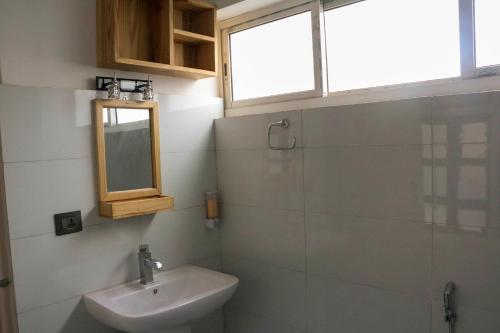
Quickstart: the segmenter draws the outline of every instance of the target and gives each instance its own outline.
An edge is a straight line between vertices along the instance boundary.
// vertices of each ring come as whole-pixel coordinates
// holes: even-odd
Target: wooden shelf
[[[174,0],[174,8],[177,9],[185,11],[185,10],[196,11],[210,10],[214,8],[212,5],[203,1],[197,0]]]
[[[191,32],[178,29],[174,29],[174,42],[177,43],[195,44],[206,43],[215,43],[215,38]]]
[[[114,219],[120,219],[135,216],[155,213],[159,211],[173,209],[174,206],[173,197],[165,196],[159,196],[155,197],[152,197],[136,199],[116,201],[106,202],[100,202],[99,207],[100,216],[103,216]]]
[[[215,44],[215,7],[202,0],[97,0],[97,65],[101,67],[183,77],[197,79],[217,76],[217,60]]]
[[[179,77],[198,79],[217,76],[217,72],[181,66],[165,64],[140,60],[124,58],[118,58],[115,64],[110,65],[110,68],[114,68],[123,70],[137,71],[154,74],[164,74]]]
[[[215,37],[215,7],[201,0],[173,0],[173,28],[181,30],[195,33],[211,37]]]

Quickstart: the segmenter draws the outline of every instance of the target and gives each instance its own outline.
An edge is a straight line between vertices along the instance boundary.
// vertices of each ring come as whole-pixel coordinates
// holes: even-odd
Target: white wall
[[[160,108],[160,131],[163,193],[175,196],[175,210],[123,220],[116,222],[99,216],[93,127],[91,121],[91,101],[95,96],[95,91],[0,85],[0,131],[2,140],[3,164],[6,187],[7,209],[20,333],[59,333],[112,332],[88,315],[81,300],[81,295],[92,291],[106,288],[138,277],[137,251],[140,243],[150,244],[154,257],[163,262],[167,268],[192,263],[216,269],[220,268],[218,231],[204,228],[203,192],[216,189],[215,152],[213,120],[222,116],[222,99],[214,97],[197,97],[166,95],[158,96]],[[55,236],[53,214],[81,209],[84,231],[66,236]],[[197,324],[195,332],[223,332],[221,311]]]
[[[25,0],[0,0],[0,83],[27,86],[54,87],[81,89],[95,89],[95,75],[112,76],[114,70],[96,68],[96,43],[95,0],[43,0],[39,1]],[[153,79],[156,92],[173,94],[205,96],[218,96],[217,79],[213,78],[198,80],[185,79],[154,75]],[[117,75],[122,77],[145,78],[147,74],[123,72],[118,71]]]
[[[218,187],[221,195],[223,224],[221,228],[223,270],[240,278],[238,291],[225,308],[226,333],[292,332],[297,333],[353,333],[366,332],[447,333],[448,329],[443,319],[442,291],[448,280],[457,284],[457,333],[500,332],[500,268],[498,259],[500,255],[500,92],[488,93],[417,99],[218,119],[216,126]],[[297,147],[292,151],[272,151],[267,148],[266,128],[269,122],[289,118],[290,128],[286,130],[275,129],[272,138],[274,144],[286,145],[296,135]]]
[[[93,130],[91,123],[91,101],[95,96],[95,75],[112,75],[114,70],[96,68],[95,13],[95,0],[0,0],[0,120],[7,198],[7,206],[13,261],[20,333],[52,333],[111,332],[87,315],[80,296],[90,291],[105,288],[137,277],[136,251],[140,243],[150,243],[154,255],[169,268],[190,262],[216,269],[220,266],[218,231],[207,231],[203,224],[203,191],[216,188],[213,120],[222,116],[222,100],[218,97],[217,79],[192,80],[153,75],[155,92],[159,93],[162,166],[164,193],[175,196],[175,210],[150,216],[138,217],[117,223],[98,217]],[[84,232],[60,237],[54,235],[53,214],[72,210],[82,210]],[[223,332],[222,311],[195,325],[195,332]],[[118,77],[145,78],[147,74],[117,72]]]

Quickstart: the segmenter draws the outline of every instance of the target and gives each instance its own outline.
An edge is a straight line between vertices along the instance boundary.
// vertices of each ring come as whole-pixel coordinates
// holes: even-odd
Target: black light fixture
[[[142,88],[150,86],[152,91],[152,81],[148,76],[148,80],[135,79],[131,79],[115,77],[110,77],[96,76],[96,90],[101,91],[108,91],[108,87],[116,80],[118,87],[121,92],[136,93],[144,93]]]

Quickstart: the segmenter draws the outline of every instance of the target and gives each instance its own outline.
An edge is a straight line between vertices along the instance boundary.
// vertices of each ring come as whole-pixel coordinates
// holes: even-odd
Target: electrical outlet
[[[69,212],[57,214],[54,215],[55,227],[55,231],[56,235],[60,236],[62,235],[69,234],[77,232],[82,231],[81,211],[72,211],[74,212]]]

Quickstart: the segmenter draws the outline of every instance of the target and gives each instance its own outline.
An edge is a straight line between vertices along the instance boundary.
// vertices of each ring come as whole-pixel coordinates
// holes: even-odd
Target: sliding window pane
[[[475,21],[476,43],[476,67],[482,67],[500,64],[500,0],[475,0]]]
[[[459,21],[458,0],[367,0],[327,11],[325,14],[329,91],[340,91],[413,82],[460,76]]]
[[[233,100],[235,101],[276,95],[297,92],[314,90],[314,72],[311,16],[311,12],[306,12],[230,34],[231,67]]]

